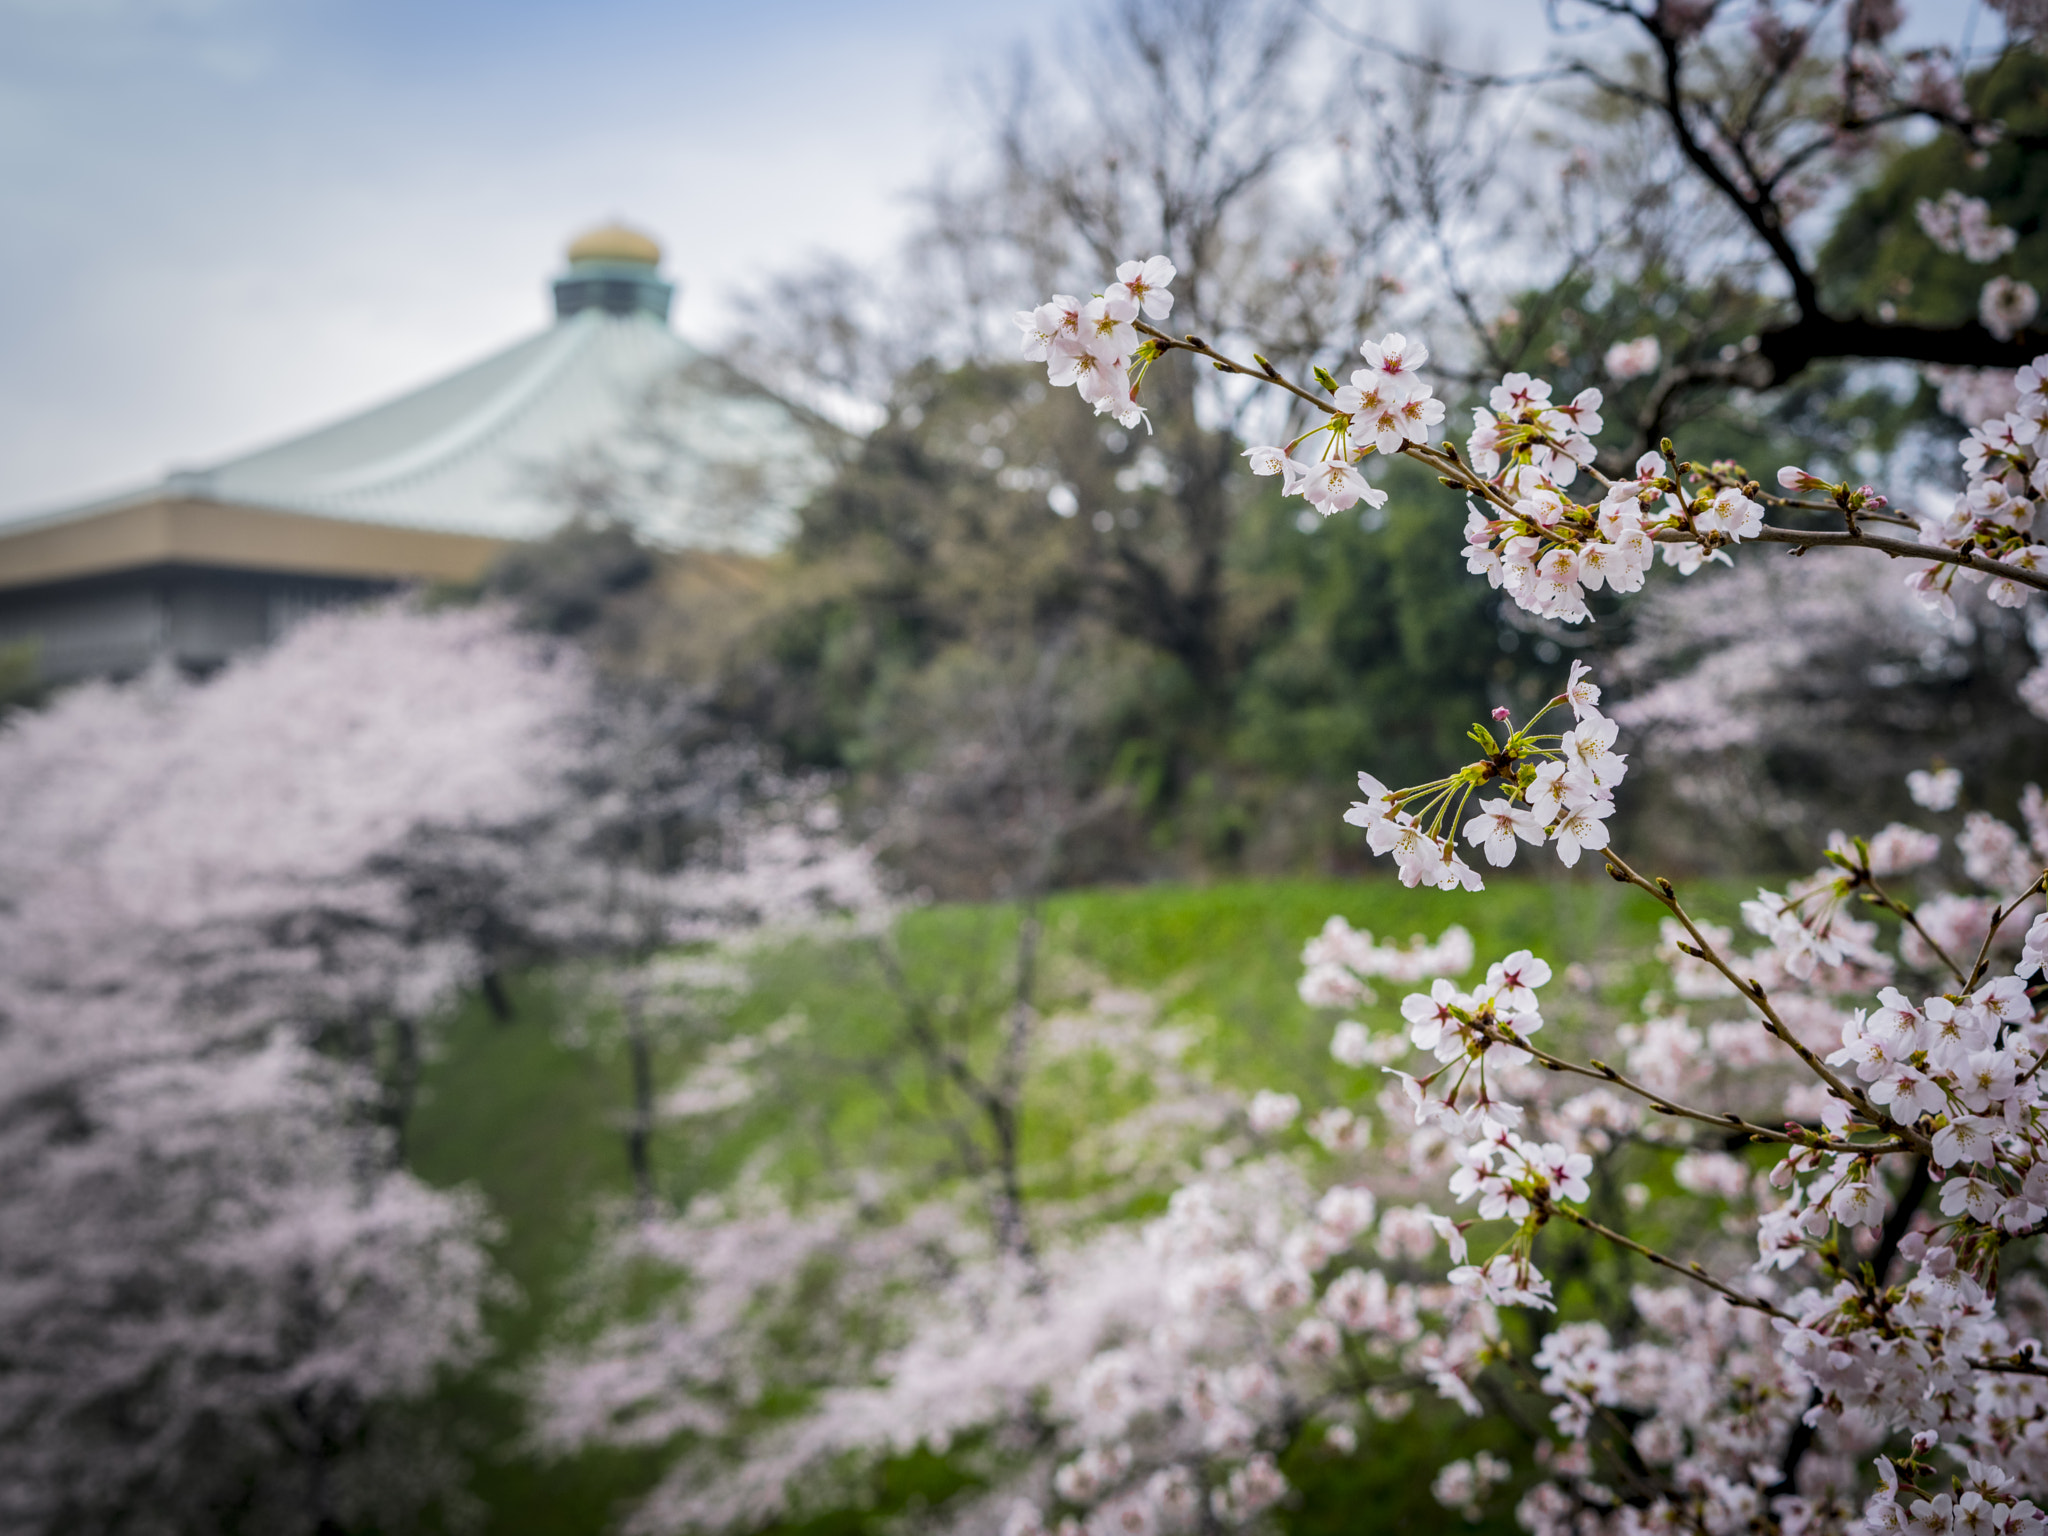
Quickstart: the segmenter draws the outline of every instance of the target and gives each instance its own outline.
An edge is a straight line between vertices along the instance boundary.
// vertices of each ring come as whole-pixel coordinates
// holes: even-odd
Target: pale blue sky
[[[659,235],[682,288],[676,319],[685,332],[714,325],[721,294],[814,248],[879,255],[905,220],[904,192],[928,176],[944,129],[960,117],[959,81],[1054,9],[1053,0],[984,8],[908,0],[852,5],[779,0],[717,5],[611,0],[0,0],[0,515],[123,485],[291,432],[491,350],[546,320],[545,282],[576,229],[621,214]]]
[[[1014,0],[997,7],[924,0],[667,0],[0,0],[0,517],[122,488],[300,430],[447,371],[546,323],[546,286],[569,234],[620,215],[659,235],[682,291],[675,318],[686,334],[715,330],[724,297],[755,276],[827,248],[866,258],[885,253],[909,217],[906,196],[964,136],[966,76],[999,63],[1009,43],[1095,9],[1089,0]],[[1460,0],[1450,14],[1485,53],[1546,42],[1539,0]],[[1436,0],[1349,0],[1340,9],[1408,24],[1446,14]],[[1920,0],[1915,23],[1957,33],[1971,0]]]

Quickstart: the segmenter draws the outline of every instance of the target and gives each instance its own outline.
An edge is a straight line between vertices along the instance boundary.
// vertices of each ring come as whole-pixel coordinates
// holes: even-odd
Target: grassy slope
[[[1046,986],[1052,994],[1104,980],[1166,998],[1164,1021],[1201,1021],[1203,1046],[1226,1081],[1295,1088],[1312,1107],[1345,1093],[1326,1054],[1328,1021],[1294,997],[1301,945],[1333,911],[1387,938],[1463,923],[1475,934],[1481,963],[1528,945],[1558,962],[1638,954],[1655,933],[1654,912],[1606,881],[1501,884],[1481,897],[1407,891],[1395,884],[1302,882],[1091,891],[1057,898],[1047,909]],[[517,1019],[500,1025],[474,1004],[453,1019],[416,1119],[411,1158],[430,1181],[480,1185],[505,1224],[500,1260],[524,1297],[499,1315],[497,1374],[513,1369],[559,1320],[569,1281],[587,1238],[593,1200],[627,1193],[627,1172],[618,1126],[628,1090],[623,1054],[605,1029],[564,1028],[568,1006],[542,976],[516,988]],[[752,992],[719,1028],[741,1032],[800,1014],[822,1065],[813,1091],[725,1125],[717,1136],[670,1127],[655,1148],[665,1195],[677,1201],[722,1184],[772,1136],[796,1179],[787,1148],[815,1145],[819,1167],[852,1151],[891,1166],[930,1152],[900,1111],[852,1070],[885,1046],[894,1004],[871,957],[831,946],[796,945],[761,959]],[[598,1532],[659,1470],[651,1456],[588,1456],[544,1466],[516,1453],[517,1404],[487,1373],[448,1390],[444,1407],[482,1458],[475,1486],[492,1536]],[[1440,1519],[1423,1486],[1442,1454],[1437,1444],[1413,1444],[1341,1469],[1298,1467],[1312,1494],[1295,1523],[1301,1531],[1399,1529],[1408,1518]],[[998,996],[1014,920],[1008,913],[943,907],[910,914],[898,932],[905,968],[917,985],[939,991],[954,977]],[[1033,1159],[1056,1169],[1062,1142],[1098,1112],[1084,1078],[1028,1110]],[[881,1499],[899,1505],[945,1477],[943,1467],[891,1468]],[[688,1026],[672,1029],[661,1051],[659,1081],[672,1081],[704,1045]],[[1392,995],[1364,1014],[1391,1024]],[[818,1527],[847,1532],[866,1523],[838,1518]]]

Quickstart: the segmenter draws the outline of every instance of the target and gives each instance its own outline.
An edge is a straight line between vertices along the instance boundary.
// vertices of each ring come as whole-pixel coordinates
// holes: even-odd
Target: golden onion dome
[[[567,256],[571,263],[588,262],[622,263],[658,266],[662,249],[653,239],[644,234],[619,224],[609,224],[588,231],[579,236],[568,246]]]

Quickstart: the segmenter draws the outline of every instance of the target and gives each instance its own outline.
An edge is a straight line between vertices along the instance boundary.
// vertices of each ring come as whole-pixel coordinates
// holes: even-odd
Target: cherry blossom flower
[[[1624,382],[1656,372],[1661,362],[1661,351],[1657,336],[1647,335],[1629,341],[1613,343],[1603,355],[1603,368],[1609,377],[1618,382]]]
[[[1333,1034],[1330,1047],[1330,1055],[1341,1064],[1355,1068],[1363,1066],[1369,1058],[1371,1036],[1363,1024],[1355,1020],[1344,1020],[1337,1025]]]
[[[1720,534],[1731,540],[1753,538],[1762,526],[1762,507],[1733,488],[1724,488],[1716,492],[1705,508],[1695,514],[1695,525],[1703,530]]]
[[[1429,360],[1428,348],[1419,340],[1411,343],[1402,333],[1388,333],[1377,342],[1367,341],[1361,344],[1360,351],[1370,371],[1394,388],[1397,398],[1405,398],[1422,386],[1417,370]]]
[[[2039,311],[2039,295],[2032,285],[2006,276],[1997,276],[1989,280],[1981,291],[1978,308],[1980,321],[2000,341],[2010,340],[2031,324]]]
[[[1939,200],[1919,199],[1914,205],[1915,220],[1938,248],[1949,254],[1961,254],[1974,263],[1989,263],[2008,253],[2017,242],[2017,231],[1992,224],[1989,207],[1982,198],[1968,197],[1952,189],[1943,193]]]
[[[1962,777],[1959,770],[1952,768],[1941,768],[1932,771],[1916,769],[1907,775],[1906,781],[1909,793],[1916,804],[1933,811],[1947,811],[1955,805],[1961,789]]]
[[[1313,466],[1305,478],[1302,495],[1326,517],[1347,509],[1362,500],[1369,506],[1377,507],[1385,504],[1388,494],[1371,486],[1354,464],[1332,460]]]
[[[1142,261],[1125,261],[1116,268],[1117,282],[1106,291],[1105,297],[1138,303],[1149,320],[1165,320],[1170,314],[1174,299],[1169,289],[1177,270],[1164,255],[1155,255]]]
[[[1253,1130],[1262,1134],[1272,1134],[1292,1124],[1299,1114],[1301,1106],[1298,1097],[1292,1094],[1261,1089],[1253,1098],[1247,1112],[1247,1119]]]
[[[1488,862],[1495,867],[1505,867],[1513,861],[1517,839],[1540,847],[1545,838],[1544,826],[1531,811],[1504,800],[1494,800],[1480,806],[1464,829],[1464,835],[1474,846],[1483,848]]]
[[[1100,357],[1108,359],[1127,358],[1138,344],[1138,336],[1131,323],[1138,315],[1138,305],[1128,298],[1108,296],[1091,300],[1082,309],[1078,329],[1078,338],[1082,346]]]

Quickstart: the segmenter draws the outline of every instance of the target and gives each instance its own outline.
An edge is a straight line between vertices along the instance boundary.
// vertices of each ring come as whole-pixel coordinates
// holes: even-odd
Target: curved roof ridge
[[[307,496],[339,496],[372,491],[382,484],[414,482],[444,464],[459,459],[501,437],[538,399],[559,382],[583,350],[588,350],[596,328],[590,319],[603,320],[602,311],[588,311],[559,325],[547,337],[564,336],[567,340],[546,350],[537,365],[511,383],[479,411],[398,452],[306,485]]]

